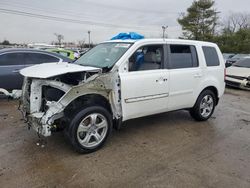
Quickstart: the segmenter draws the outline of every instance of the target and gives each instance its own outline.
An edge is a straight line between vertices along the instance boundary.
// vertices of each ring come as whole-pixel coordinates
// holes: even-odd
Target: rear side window
[[[58,62],[59,60],[59,59],[53,56],[47,55],[48,54],[32,53],[27,53],[25,54],[26,64],[38,64],[45,63],[54,62]]]
[[[169,68],[171,69],[190,68],[194,67],[198,67],[198,61],[196,49],[194,46],[186,45],[170,45],[170,63]]]
[[[16,65],[24,65],[24,57],[22,53],[8,53],[0,55],[0,66]]]
[[[219,66],[220,62],[219,63],[219,59],[216,49],[213,47],[208,47],[204,46],[202,47],[206,62],[207,66]]]

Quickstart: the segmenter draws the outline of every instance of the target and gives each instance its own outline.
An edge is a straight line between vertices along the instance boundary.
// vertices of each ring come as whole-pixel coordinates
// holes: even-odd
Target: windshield
[[[250,58],[246,58],[246,59],[241,60],[233,64],[233,66],[240,67],[250,68]]]
[[[77,64],[87,66],[91,66],[101,68],[111,68],[122,56],[129,48],[132,44],[130,43],[119,43],[115,42],[117,43],[103,43],[98,45],[86,53],[80,58],[76,61],[74,62]]]

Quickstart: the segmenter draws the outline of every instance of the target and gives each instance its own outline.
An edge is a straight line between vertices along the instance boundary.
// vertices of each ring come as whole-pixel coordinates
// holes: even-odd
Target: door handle
[[[196,78],[201,78],[202,76],[202,74],[200,73],[198,73],[193,76]]]
[[[162,77],[158,79],[157,78],[156,82],[165,82],[169,79],[165,78]]]

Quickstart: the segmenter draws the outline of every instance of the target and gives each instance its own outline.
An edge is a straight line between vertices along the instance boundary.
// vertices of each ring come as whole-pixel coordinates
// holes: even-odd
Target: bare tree
[[[62,40],[64,39],[64,36],[61,34],[55,33],[53,34],[57,37],[58,43],[61,47]]]
[[[235,32],[241,29],[243,29],[250,28],[250,13],[234,13],[232,12],[228,18],[224,21],[224,25],[227,30],[231,32]]]
[[[78,42],[78,46],[82,49],[83,49],[85,44],[85,40],[79,40]]]
[[[241,29],[245,29],[250,28],[250,13],[242,13],[240,14],[241,22],[239,24],[239,28]]]

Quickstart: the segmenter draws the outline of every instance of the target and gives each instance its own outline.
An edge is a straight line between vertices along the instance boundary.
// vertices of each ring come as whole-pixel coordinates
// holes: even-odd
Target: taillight
[[[226,68],[224,68],[224,82],[226,79]]]

